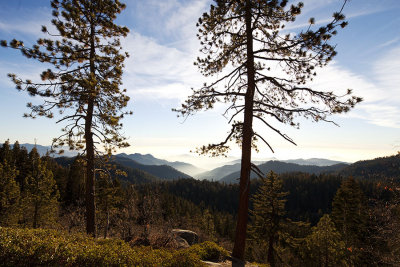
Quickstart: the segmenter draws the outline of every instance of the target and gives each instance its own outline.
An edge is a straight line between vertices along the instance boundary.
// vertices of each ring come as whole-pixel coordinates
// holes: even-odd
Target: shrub
[[[212,242],[204,242],[183,250],[153,249],[150,247],[131,247],[122,240],[114,239],[94,239],[86,235],[80,234],[69,234],[54,230],[32,229],[17,229],[0,227],[0,266],[168,266],[179,266],[183,267],[202,266],[201,260],[211,260],[216,261],[223,258],[228,255],[227,251],[216,244]]]
[[[200,259],[206,261],[212,261],[216,262],[224,259],[228,256],[228,252],[223,248],[219,246],[215,243],[213,242],[207,241],[200,244],[198,244],[194,245],[187,249],[195,254],[199,255]]]

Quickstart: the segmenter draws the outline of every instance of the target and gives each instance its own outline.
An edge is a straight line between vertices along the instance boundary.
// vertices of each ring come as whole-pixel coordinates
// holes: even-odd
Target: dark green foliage
[[[29,153],[29,160],[30,164],[29,175],[25,178],[24,185],[24,189],[22,193],[23,222],[27,226],[35,228],[43,226],[54,226],[55,223],[58,217],[58,206],[59,192],[51,171],[47,169],[46,162],[41,159],[35,148]]]
[[[76,157],[72,164],[68,166],[67,182],[66,182],[64,198],[64,205],[76,205],[83,202],[83,198],[85,190],[84,191],[85,185],[85,170],[84,159],[80,157]]]
[[[312,175],[305,173],[294,173],[290,174],[284,174],[280,176],[283,181],[283,190],[291,193],[287,197],[286,206],[288,217],[297,221],[303,221],[310,222],[313,226],[317,223],[322,215],[331,212],[331,203],[343,179],[342,177],[334,175],[323,174],[319,175]]]
[[[400,171],[400,154],[391,156],[378,158],[371,160],[358,161],[343,169],[341,173],[347,176],[352,176],[356,178],[373,179],[383,179],[392,178],[399,179]]]
[[[112,179],[109,173],[105,172],[101,172],[97,180],[97,185],[98,190],[97,197],[97,208],[99,221],[98,223],[103,230],[103,237],[107,239],[110,228],[110,224],[115,224],[116,216],[118,212],[118,208],[123,200],[122,189],[118,179]]]
[[[367,220],[367,213],[365,197],[358,183],[353,178],[349,177],[343,181],[334,198],[332,205],[332,212],[331,216],[336,228],[341,234],[346,246],[350,252],[350,258],[355,264],[359,264],[361,260],[361,256],[364,249],[364,240],[366,232]]]
[[[289,249],[295,243],[295,239],[291,232],[297,232],[293,228],[298,228],[297,230],[303,226],[290,220],[286,216],[285,205],[288,192],[282,192],[282,181],[275,173],[271,172],[265,177],[261,179],[261,184],[256,193],[252,196],[253,206],[250,212],[251,217],[251,221],[249,229],[249,247],[248,251],[250,257],[259,261],[268,263],[272,266],[277,266],[278,262],[288,264],[288,259],[285,255],[285,247]]]
[[[320,220],[317,225],[312,228],[312,232],[305,240],[303,244],[302,250],[304,263],[305,266],[326,267],[333,266],[331,267],[340,266],[348,266],[345,260],[345,257],[348,252],[340,234],[336,229],[334,224],[330,218],[326,213]]]
[[[19,203],[20,199],[20,189],[18,185],[15,180],[16,176],[18,172],[14,166],[10,166],[4,158],[3,161],[0,161],[0,226],[12,226],[16,225],[19,219],[20,213],[20,207]]]

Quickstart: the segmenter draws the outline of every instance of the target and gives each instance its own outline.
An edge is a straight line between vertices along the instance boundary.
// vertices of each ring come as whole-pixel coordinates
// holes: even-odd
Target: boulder
[[[190,245],[193,245],[198,243],[199,241],[198,234],[194,232],[189,230],[177,229],[173,229],[172,232],[174,235],[183,239],[187,241],[186,242]]]
[[[190,246],[187,241],[179,236],[175,236],[174,242],[177,249],[186,248],[190,247]]]

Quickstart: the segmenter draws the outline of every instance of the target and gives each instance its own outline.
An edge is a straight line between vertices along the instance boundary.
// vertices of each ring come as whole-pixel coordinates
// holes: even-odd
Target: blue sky
[[[340,31],[333,41],[337,46],[338,55],[329,66],[318,71],[318,77],[312,86],[316,88],[333,88],[337,93],[351,87],[355,94],[364,98],[364,102],[349,113],[332,117],[341,127],[326,123],[313,123],[304,119],[299,130],[282,125],[275,125],[290,135],[298,145],[293,146],[267,130],[261,132],[276,150],[274,155],[264,146],[260,144],[261,152],[252,156],[256,159],[265,159],[273,157],[284,159],[320,157],[348,161],[353,161],[395,154],[400,148],[400,18],[400,0],[351,0],[343,10],[349,21],[349,26]],[[195,154],[187,155],[199,145],[222,141],[230,128],[222,114],[223,106],[218,106],[214,110],[200,113],[184,121],[170,110],[181,103],[190,92],[191,87],[197,88],[205,81],[192,63],[198,55],[199,44],[197,40],[195,23],[200,15],[207,10],[212,1],[206,0],[126,0],[127,8],[117,19],[117,23],[128,26],[131,32],[123,42],[124,48],[132,55],[125,63],[124,84],[132,100],[128,106],[135,113],[124,120],[124,131],[132,146],[122,151],[128,153],[150,153],[161,158],[185,160],[207,168],[207,158],[198,158]],[[31,98],[25,93],[16,91],[6,75],[11,72],[25,78],[37,79],[39,72],[46,67],[25,58],[17,51],[0,48],[0,142],[6,140],[33,143],[35,138],[39,144],[50,145],[52,138],[60,134],[61,125],[56,125],[54,120],[41,118],[34,120],[22,118],[22,113],[27,112],[26,101],[41,101]],[[0,39],[19,39],[31,46],[40,35],[41,25],[50,25],[51,11],[48,0],[0,0]],[[294,25],[288,25],[288,31],[299,31],[310,17],[315,17],[317,24],[328,21],[332,13],[340,8],[342,0],[304,0],[305,8]],[[238,158],[240,150],[235,147],[230,156]]]

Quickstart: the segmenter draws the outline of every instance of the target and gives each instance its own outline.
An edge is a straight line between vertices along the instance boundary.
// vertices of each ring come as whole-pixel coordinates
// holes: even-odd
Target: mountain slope
[[[339,171],[347,166],[347,164],[338,164],[330,166],[324,166],[302,165],[291,163],[287,163],[279,161],[269,161],[257,166],[265,174],[271,171],[280,174],[280,173],[299,172],[303,172],[313,174],[326,173]],[[237,183],[240,176],[240,172],[238,171],[227,175],[220,180],[220,182],[231,183]],[[251,178],[255,178],[258,176],[252,172],[251,174]]]
[[[340,174],[347,176],[351,176],[361,178],[400,178],[400,154],[398,154],[393,156],[383,157],[370,160],[359,161],[352,164],[341,170]]]
[[[173,167],[166,165],[147,165],[141,164],[129,158],[122,156],[117,155],[112,158],[112,162],[113,161],[127,167],[144,171],[161,179],[166,180],[170,180],[182,178],[191,178],[190,176],[173,168]]]
[[[193,176],[200,173],[204,171],[204,170],[193,165],[185,162],[177,161],[171,162],[166,160],[160,159],[157,158],[150,154],[143,154],[137,153],[131,154],[121,153],[116,156],[118,156],[125,157],[135,161],[138,163],[145,165],[168,165],[176,169],[181,172],[186,173],[192,176]]]
[[[196,179],[201,180],[212,180],[217,181],[228,174],[236,172],[240,170],[241,165],[240,163],[236,163],[231,165],[226,165],[213,169],[213,170],[201,173],[195,176]]]

